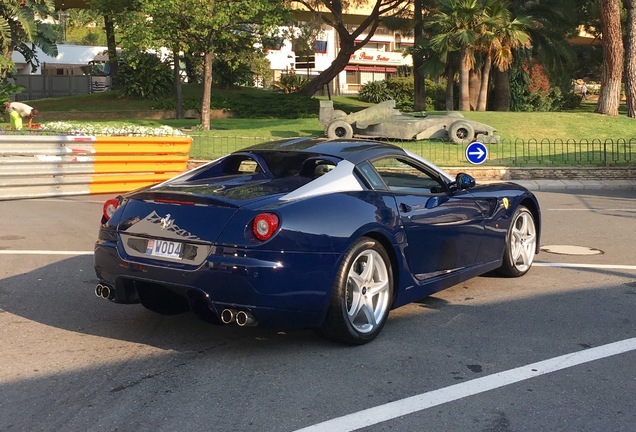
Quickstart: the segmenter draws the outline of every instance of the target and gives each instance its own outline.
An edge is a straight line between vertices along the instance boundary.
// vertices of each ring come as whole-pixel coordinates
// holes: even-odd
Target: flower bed
[[[65,122],[48,122],[40,125],[39,130],[49,133],[55,133],[69,135],[106,136],[187,136],[182,132],[169,126],[150,127],[126,124],[118,125],[100,125],[84,124],[78,125]]]

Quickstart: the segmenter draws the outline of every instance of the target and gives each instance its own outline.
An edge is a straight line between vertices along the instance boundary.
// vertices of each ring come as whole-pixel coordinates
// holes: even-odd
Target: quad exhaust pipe
[[[98,284],[95,289],[95,292],[96,296],[105,299],[114,299],[115,297],[115,293],[114,289],[106,285],[102,284]]]
[[[242,327],[247,326],[252,326],[257,324],[256,320],[254,316],[249,312],[245,311],[239,311],[237,314],[236,318],[236,322],[238,326]]]
[[[229,324],[235,322],[238,311],[234,309],[224,309],[221,314],[220,317],[221,321],[225,324]]]
[[[236,323],[239,327],[252,326],[257,325],[257,321],[251,312],[242,310],[230,309],[229,308],[222,311],[220,317],[221,321],[225,324]]]

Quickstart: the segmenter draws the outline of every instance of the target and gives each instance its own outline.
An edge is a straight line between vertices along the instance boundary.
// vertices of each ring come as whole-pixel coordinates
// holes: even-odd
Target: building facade
[[[414,45],[413,35],[398,31],[392,31],[380,25],[376,30],[367,44],[352,55],[347,66],[332,82],[329,90],[333,95],[346,94],[356,94],[363,85],[369,82],[380,81],[397,74],[400,67],[412,67],[412,59],[410,55],[405,55],[403,50]],[[332,27],[323,25],[320,33],[315,42],[312,57],[307,61],[307,57],[301,57],[296,54],[294,41],[285,40],[278,47],[267,49],[267,57],[271,65],[273,81],[277,81],[284,74],[294,73],[312,78],[316,76],[329,67],[337,56],[339,51],[338,34]],[[349,24],[347,29],[351,32],[356,29],[356,24]],[[368,35],[360,34],[360,42]]]

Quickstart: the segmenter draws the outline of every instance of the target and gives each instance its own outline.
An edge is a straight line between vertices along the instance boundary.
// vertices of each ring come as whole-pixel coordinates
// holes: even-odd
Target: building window
[[[315,42],[315,52],[318,53],[327,53],[327,41],[317,40]]]
[[[346,83],[349,84],[359,84],[359,75],[357,71],[347,70],[346,73]]]

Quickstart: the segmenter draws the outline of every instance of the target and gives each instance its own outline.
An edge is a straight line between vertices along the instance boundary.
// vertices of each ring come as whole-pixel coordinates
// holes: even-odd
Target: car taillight
[[[272,213],[263,213],[255,217],[252,224],[252,231],[255,237],[260,240],[263,241],[270,239],[274,234],[278,228],[279,224],[279,219],[277,215]]]
[[[103,208],[103,213],[105,220],[109,220],[117,209],[119,205],[119,200],[120,199],[116,198],[115,199],[111,199],[105,202]]]

